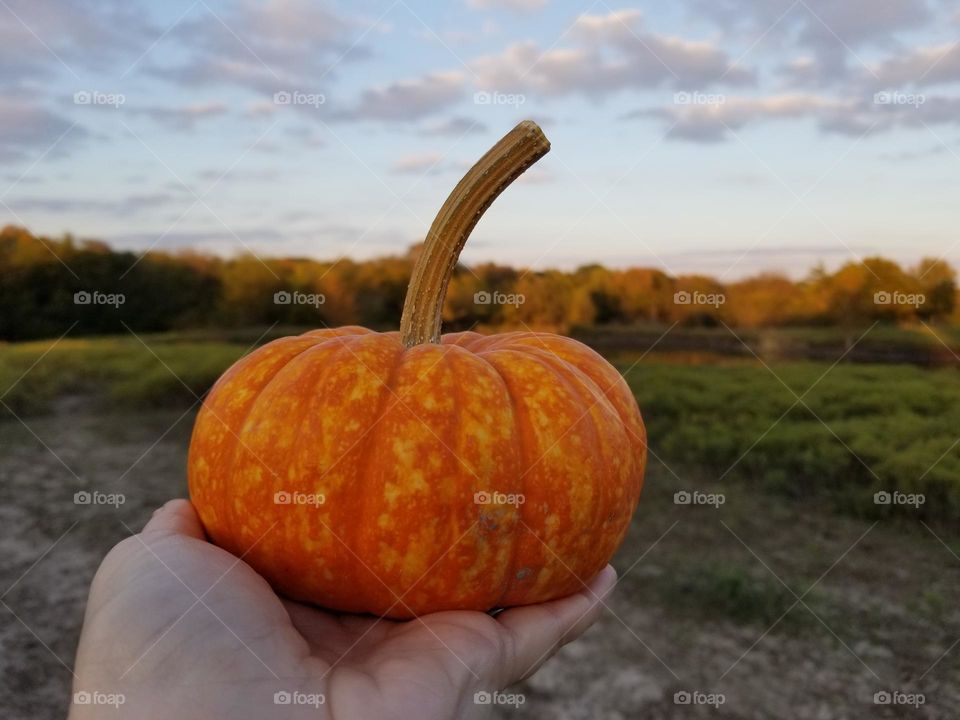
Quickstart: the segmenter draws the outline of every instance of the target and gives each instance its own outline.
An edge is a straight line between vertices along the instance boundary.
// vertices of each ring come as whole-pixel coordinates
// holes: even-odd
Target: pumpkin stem
[[[400,340],[407,349],[421,343],[440,343],[442,306],[450,278],[469,235],[483,214],[503,191],[530,166],[549,151],[551,145],[538,125],[534,121],[526,120],[521,122],[498,142],[467,172],[448,197],[438,213],[428,233],[421,253],[414,267],[405,300],[400,327]]]

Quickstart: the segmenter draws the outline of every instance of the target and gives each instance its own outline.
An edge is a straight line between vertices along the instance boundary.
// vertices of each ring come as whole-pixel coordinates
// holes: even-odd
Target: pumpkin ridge
[[[488,351],[484,350],[474,354],[492,368],[503,385],[510,402],[511,413],[514,429],[514,436],[517,440],[519,463],[519,470],[525,466],[527,452],[520,426],[518,407],[510,385],[500,368],[484,356]],[[511,534],[510,560],[507,564],[507,575],[505,579],[503,591],[498,598],[494,607],[502,607],[504,599],[508,596],[513,587],[516,577],[516,561],[519,554],[520,539],[522,535],[521,530],[526,530],[528,526],[524,518],[523,507],[525,503],[517,505],[518,523],[517,531]],[[525,484],[517,489],[519,493],[524,494]],[[518,479],[519,483],[523,482],[522,475]]]
[[[374,499],[371,492],[373,463],[369,462],[370,452],[376,431],[372,426],[360,443],[361,447],[359,456],[365,460],[358,474],[358,482],[361,487],[359,512],[347,539],[340,538],[359,561],[362,557],[363,531],[366,523],[369,519],[371,505]],[[390,610],[395,610],[399,604],[403,611],[407,611],[392,587],[361,560],[357,565],[352,565],[351,569],[355,572],[358,597],[363,597],[375,602],[375,595],[380,592],[381,586],[386,587],[393,598]],[[398,402],[402,401],[394,389],[406,352],[399,342],[386,380],[381,380],[380,395],[377,400],[377,410],[374,421],[375,426],[385,417],[390,399],[394,398]],[[368,580],[370,574],[376,582],[374,594],[365,587],[361,588],[362,584]],[[376,608],[369,604],[360,611],[382,615],[386,615],[387,610],[378,613]]]
[[[645,432],[638,435],[634,433],[631,418],[624,415],[616,403],[610,397],[619,391],[619,382],[604,386],[599,383],[577,363],[562,356],[550,347],[545,341],[563,340],[581,346],[583,345],[574,339],[549,333],[531,333],[528,337],[542,340],[540,346],[523,344],[519,347],[543,350],[547,352],[585,376],[607,400],[616,414],[624,424],[628,434],[632,440],[641,442],[646,446],[646,437]],[[618,373],[620,380],[626,383],[625,378]],[[583,346],[587,350],[594,352],[591,347]],[[598,354],[596,359],[603,359]]]
[[[599,406],[605,407],[606,411],[622,425],[627,428],[616,407],[591,378],[576,365],[547,349],[534,346],[525,346],[519,351],[535,357],[541,362],[555,369],[558,380],[573,394],[578,398],[577,406],[584,409],[564,435],[582,422],[588,421],[597,449],[602,450],[608,449],[615,453],[618,449],[608,440],[594,410]],[[592,520],[589,527],[602,527],[609,507],[613,504],[611,500],[616,493],[612,483],[620,478],[604,474],[590,483],[594,490]],[[625,431],[627,443],[626,452],[629,456],[631,468],[630,476],[632,481],[634,462],[630,433]],[[585,586],[593,577],[584,578],[571,570],[572,575]],[[589,557],[589,551],[595,544],[578,553],[579,558]],[[548,450],[536,462],[542,462]],[[603,463],[604,470],[609,466]]]
[[[315,341],[297,353],[291,356],[288,360],[278,367],[269,380],[260,387],[249,403],[242,417],[238,417],[238,422],[232,427],[215,415],[215,419],[226,427],[232,438],[232,448],[228,465],[229,471],[222,476],[232,479],[236,477],[235,472],[238,456],[238,451],[241,446],[241,434],[244,426],[250,417],[259,401],[264,390],[273,382],[283,369],[287,367],[291,361],[317,346],[319,342]],[[226,505],[228,522],[226,524],[231,530],[237,527],[236,503],[232,502]],[[262,465],[267,465],[263,461],[257,458],[258,462]],[[271,474],[276,475],[275,471],[268,467]],[[244,548],[240,552],[244,552],[248,549]]]
[[[344,353],[352,352],[345,342],[336,342],[337,346],[324,361],[324,367],[310,391],[315,398],[317,388],[321,387],[328,377],[341,361],[341,357]],[[327,347],[333,340],[342,341],[348,338],[365,338],[369,334],[363,333],[352,333],[343,335],[323,336],[315,335],[309,337],[316,337],[321,340],[310,350]],[[300,444],[308,440],[312,441],[315,439],[307,435],[299,434],[290,449],[290,457],[299,457]],[[350,450],[335,459],[333,463],[323,471],[317,480],[322,480],[343,458]],[[296,546],[296,538],[288,538],[286,534],[288,525],[281,523],[284,533],[284,545],[291,546]],[[327,525],[327,529],[334,537],[332,542],[336,543],[339,536],[335,529]],[[289,368],[289,362],[276,372],[275,378],[279,377],[281,373]],[[311,408],[309,404],[303,416],[309,418]]]

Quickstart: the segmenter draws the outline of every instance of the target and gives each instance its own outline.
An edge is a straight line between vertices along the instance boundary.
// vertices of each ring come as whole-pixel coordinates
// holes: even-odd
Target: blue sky
[[[54,236],[66,231],[133,250],[190,248],[214,252],[361,258],[400,252],[422,237],[443,199],[469,165],[520,118],[537,119],[553,143],[552,153],[497,201],[472,236],[463,259],[569,269],[583,263],[656,266],[673,273],[705,272],[730,279],[768,269],[800,276],[819,260],[831,267],[877,252],[911,264],[926,254],[960,264],[956,215],[960,165],[960,3],[934,0],[679,0],[674,3],[557,2],[550,0],[461,0],[442,4],[405,0],[332,4],[306,0],[222,1],[3,0],[0,4],[0,220]]]

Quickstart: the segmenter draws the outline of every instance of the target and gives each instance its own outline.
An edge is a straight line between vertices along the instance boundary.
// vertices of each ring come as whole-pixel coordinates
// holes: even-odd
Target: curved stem
[[[408,348],[418,344],[440,342],[442,306],[450,278],[469,235],[483,214],[500,194],[505,189],[530,166],[549,151],[550,143],[536,123],[528,120],[520,123],[492,147],[467,173],[450,194],[438,213],[428,233],[421,253],[415,265],[405,299],[400,328],[400,341]]]

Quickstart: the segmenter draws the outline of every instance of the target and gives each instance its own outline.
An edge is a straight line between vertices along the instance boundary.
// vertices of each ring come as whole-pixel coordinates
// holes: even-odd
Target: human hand
[[[403,622],[330,612],[278,597],[265,580],[241,560],[208,542],[192,504],[175,499],[156,511],[142,533],[122,541],[104,558],[91,587],[75,668],[74,692],[96,693],[91,704],[72,704],[69,720],[85,720],[108,715],[100,703],[115,700],[108,716],[141,720],[311,718],[432,720],[487,717],[492,706],[474,702],[476,691],[496,692],[529,676],[564,644],[580,636],[596,619],[617,578],[609,565],[584,590],[567,598],[504,611],[495,617],[472,611],[440,612]]]

